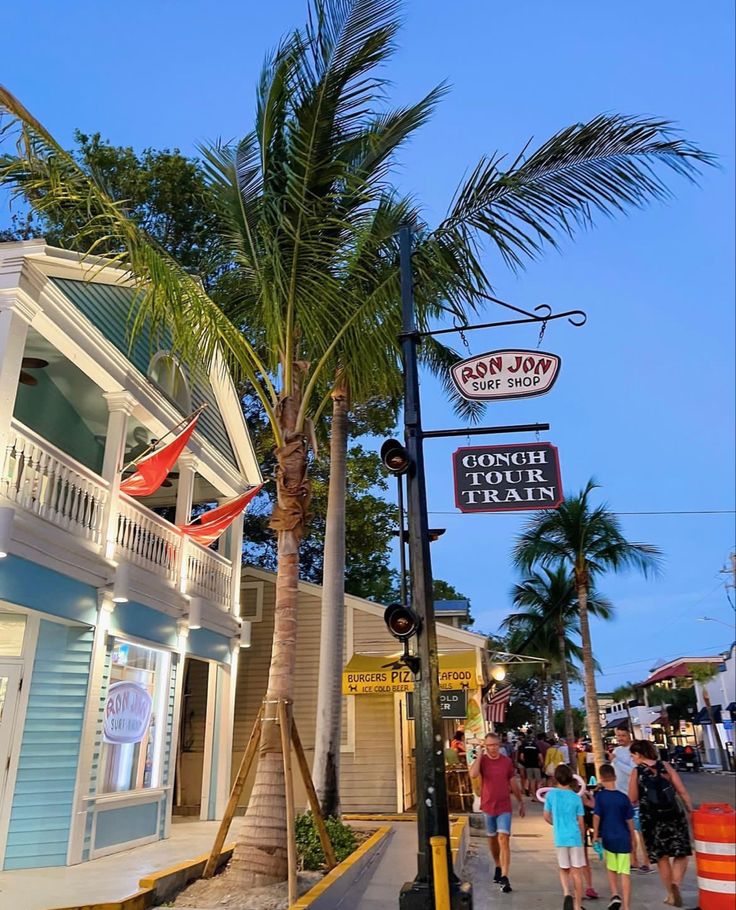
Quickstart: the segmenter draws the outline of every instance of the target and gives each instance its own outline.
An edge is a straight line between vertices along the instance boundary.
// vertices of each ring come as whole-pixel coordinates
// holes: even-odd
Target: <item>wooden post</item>
[[[295,806],[291,757],[291,716],[290,705],[285,701],[278,701],[278,711],[285,778],[287,836],[288,886],[288,906],[290,907],[297,901],[297,863],[295,817]]]
[[[237,774],[233,784],[230,796],[209,857],[203,873],[203,878],[210,878],[216,870],[218,860],[228,832],[244,786],[260,741],[261,726],[263,711],[262,705],[257,716],[242,760]]]
[[[297,730],[296,724],[292,718],[292,739],[297,760],[308,798],[312,814],[326,859],[328,871],[336,866],[337,862],[331,842],[325,824],[318,798],[314,787],[308,764]]]

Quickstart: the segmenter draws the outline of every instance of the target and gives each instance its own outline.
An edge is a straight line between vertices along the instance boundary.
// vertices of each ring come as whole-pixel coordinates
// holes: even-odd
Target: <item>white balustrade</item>
[[[0,453],[0,494],[20,507],[58,526],[97,544],[102,544],[101,522],[109,488],[104,480],[14,419],[11,425],[4,452]]]
[[[232,573],[230,561],[218,553],[191,540],[187,542],[186,559],[187,593],[194,595],[201,596],[225,610],[229,610]]]
[[[51,523],[91,542],[104,551],[105,544],[102,523],[109,492],[106,481],[14,419],[4,449],[0,454],[0,496]],[[155,573],[177,589],[182,583],[186,593],[203,597],[224,610],[230,610],[232,573],[230,560],[217,552],[188,539],[183,542],[178,528],[131,497],[120,492],[117,505],[116,556]]]
[[[116,542],[119,556],[137,565],[155,572],[174,584],[179,584],[179,556],[181,548],[181,535],[175,526],[122,492],[119,497]]]

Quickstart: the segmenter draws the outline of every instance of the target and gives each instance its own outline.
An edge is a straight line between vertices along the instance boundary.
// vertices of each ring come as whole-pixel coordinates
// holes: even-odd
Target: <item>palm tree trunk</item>
[[[559,653],[560,653],[560,676],[562,692],[563,707],[565,723],[565,736],[568,746],[571,759],[574,754],[574,725],[570,695],[569,681],[564,629],[558,628],[557,632]]]
[[[344,618],[345,538],[346,462],[348,439],[348,393],[339,376],[332,394],[333,406],[330,445],[330,473],[324,549],[323,589],[321,612],[319,673],[313,773],[315,787],[324,816],[337,816],[339,812],[339,772],[342,708],[341,681],[344,647]]]
[[[600,766],[604,761],[603,747],[594,670],[594,663],[588,613],[587,605],[588,597],[587,572],[576,566],[575,571],[576,587],[580,618],[580,629],[582,644],[587,728],[592,743],[595,760],[596,772],[596,778],[600,773]]]
[[[546,697],[547,721],[548,729],[551,735],[555,735],[554,702],[553,681],[551,673],[548,678]]]
[[[277,533],[278,557],[273,642],[267,689],[263,704],[264,712],[257,767],[241,833],[231,863],[234,881],[241,887],[266,885],[284,881],[287,876],[287,850],[284,771],[278,720],[278,702],[293,701],[297,643],[296,639],[299,571],[299,545],[305,527],[310,495],[307,467],[307,442],[304,434],[293,429],[300,399],[298,393],[282,400],[281,415],[284,445],[275,450],[277,498],[270,525]]]

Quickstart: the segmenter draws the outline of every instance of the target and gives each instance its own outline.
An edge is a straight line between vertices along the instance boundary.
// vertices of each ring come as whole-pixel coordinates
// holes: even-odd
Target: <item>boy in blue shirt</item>
[[[632,845],[634,837],[634,814],[632,805],[628,797],[616,789],[616,770],[611,764],[603,764],[600,769],[600,781],[603,788],[595,796],[594,819],[594,838],[596,842],[602,840],[611,894],[608,910],[630,910],[631,883],[630,878],[630,862]]]
[[[557,786],[546,795],[544,806],[544,818],[547,823],[552,825],[555,845],[560,873],[560,879],[564,895],[563,910],[582,910],[583,878],[583,870],[586,865],[585,848],[584,808],[581,798],[571,789],[574,779],[572,770],[565,764],[556,767],[554,774]]]

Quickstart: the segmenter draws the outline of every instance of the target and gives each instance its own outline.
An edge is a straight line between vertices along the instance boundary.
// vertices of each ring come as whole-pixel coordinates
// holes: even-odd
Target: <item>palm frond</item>
[[[669,121],[613,114],[597,116],[587,123],[573,125],[557,133],[526,158],[526,149],[508,167],[504,167],[505,157],[498,154],[481,159],[470,175],[458,189],[448,214],[438,231],[461,227],[490,239],[510,267],[520,267],[525,259],[535,257],[545,244],[558,245],[558,235],[571,235],[574,229],[592,224],[594,212],[611,215],[642,206],[650,201],[668,198],[672,194],[657,171],[661,167],[693,181],[701,166],[715,164],[715,158],[678,135]]]

